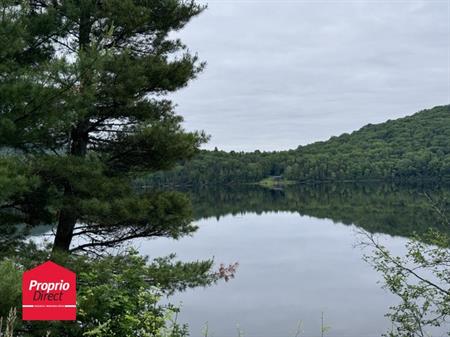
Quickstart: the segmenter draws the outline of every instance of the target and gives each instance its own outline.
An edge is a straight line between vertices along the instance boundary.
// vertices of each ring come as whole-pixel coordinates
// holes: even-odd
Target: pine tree
[[[54,249],[66,251],[81,249],[88,250],[112,246],[125,240],[140,237],[163,236],[178,237],[195,229],[190,223],[190,209],[187,200],[178,194],[166,192],[140,192],[132,187],[134,179],[140,175],[172,167],[177,161],[191,158],[206,139],[202,132],[187,132],[181,127],[182,118],[175,113],[173,104],[166,95],[186,86],[203,68],[196,55],[191,55],[184,44],[172,36],[205,8],[191,1],[174,0],[2,0],[0,31],[0,147],[2,151],[0,162],[0,195],[3,226],[8,226],[12,221],[26,223],[30,226],[38,224],[53,224],[56,229]],[[73,239],[83,236],[82,245],[71,247]]]

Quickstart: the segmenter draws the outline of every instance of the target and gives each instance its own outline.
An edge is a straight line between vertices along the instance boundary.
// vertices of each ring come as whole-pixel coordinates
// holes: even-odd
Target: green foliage
[[[174,261],[175,255],[173,254],[166,257],[155,258],[152,264],[148,265],[147,276],[152,284],[156,284],[163,292],[170,295],[177,291],[184,291],[185,289],[200,286],[207,286],[219,279],[220,275],[210,272],[212,267],[212,260],[204,261],[186,262]]]
[[[113,257],[108,255],[113,248],[127,240],[143,237],[165,236],[176,238],[194,231],[190,202],[178,192],[148,191],[143,193],[132,187],[133,180],[144,173],[171,168],[179,161],[191,158],[207,138],[203,132],[186,132],[172,102],[164,97],[185,86],[205,67],[173,33],[181,29],[205,8],[192,1],[75,0],[53,1],[4,0],[0,2],[0,254],[11,258],[14,264],[4,260],[0,266],[5,275],[0,284],[1,306],[6,309],[17,303],[19,294],[16,288],[20,272],[12,268],[29,269],[51,257],[78,273],[79,321],[70,323],[21,323],[20,330],[23,336],[181,336],[186,334],[185,328],[174,323],[172,327],[167,324],[176,312],[175,308],[157,304],[161,294],[214,282],[220,277],[210,272],[212,261],[181,263],[170,257],[150,262],[134,253]],[[29,232],[40,225],[56,228],[54,245],[44,252],[23,240]],[[64,254],[73,251],[93,253],[84,256]],[[75,237],[79,245],[71,246]]]
[[[432,335],[432,328],[447,325],[450,318],[450,271],[448,267],[450,262],[450,236],[434,231],[429,231],[425,240],[434,243],[435,247],[422,243],[423,237],[412,240],[407,244],[407,253],[403,256],[395,256],[372,236],[366,241],[373,249],[373,254],[365,257],[383,277],[385,287],[391,292],[399,296],[401,300],[400,304],[391,308],[391,310],[387,315],[391,320],[393,324],[392,330],[388,332],[386,336],[393,337],[407,337]],[[450,336],[450,331],[446,334]]]
[[[3,187],[0,191],[0,200],[4,201],[5,203],[10,202],[14,199],[14,196],[19,195],[28,191],[34,187],[39,183],[37,177],[30,177],[28,169],[20,159],[20,158],[11,156],[7,157],[4,155],[0,155],[0,185]]]
[[[18,307],[21,294],[21,286],[22,270],[12,260],[6,259],[1,261],[0,262],[0,317],[5,317],[8,315],[10,308]],[[0,329],[1,332],[1,326]]]
[[[247,183],[255,183],[272,176],[282,176],[287,180],[302,182],[335,181],[362,181],[373,180],[406,181],[430,179],[450,179],[450,106],[440,106],[432,109],[422,111],[411,116],[375,125],[368,125],[350,134],[344,134],[338,137],[333,137],[327,141],[299,147],[295,150],[275,152],[264,152],[256,151],[251,153],[214,151],[204,151],[192,161],[182,163],[171,171],[154,174],[146,179],[139,180],[137,184],[146,185],[152,184],[163,185],[217,185]]]
[[[148,268],[145,260],[135,254],[110,258],[92,263],[86,260],[81,262],[82,266],[75,268],[84,271],[77,274],[82,285],[78,294],[79,307],[78,318],[83,324],[82,330],[83,335],[100,336],[134,336],[138,335],[163,336],[166,325],[171,315],[176,312],[176,308],[159,306],[158,301],[160,297],[160,291],[148,282]]]
[[[110,336],[129,337],[136,336],[177,337],[187,335],[186,327],[177,323],[176,319],[178,308],[168,305],[159,304],[160,298],[177,290],[181,291],[187,288],[209,285],[219,280],[222,276],[211,272],[212,261],[192,262],[185,263],[174,260],[175,256],[156,259],[150,262],[133,251],[118,255],[94,258],[83,255],[54,254],[54,260],[77,273],[77,322],[27,322],[17,321],[17,326],[24,336],[56,336]],[[20,284],[23,270],[29,269],[46,260],[50,252],[39,250],[33,244],[25,247],[14,257],[2,260],[0,267],[1,278],[0,283],[0,306],[2,315],[6,316],[9,309],[19,305],[21,294]]]
[[[30,226],[58,224],[54,247],[68,251],[74,237],[85,236],[83,248],[102,249],[101,239],[107,247],[133,237],[162,236],[178,237],[192,231],[188,201],[173,193],[138,194],[131,186],[134,179],[141,174],[171,168],[179,161],[191,158],[207,138],[202,132],[187,132],[181,127],[182,117],[176,114],[174,105],[164,97],[169,93],[184,87],[205,67],[172,33],[181,29],[205,8],[192,1],[173,0],[165,1],[70,0],[60,1],[3,0],[0,4],[0,136],[0,211],[5,228],[22,222]]]

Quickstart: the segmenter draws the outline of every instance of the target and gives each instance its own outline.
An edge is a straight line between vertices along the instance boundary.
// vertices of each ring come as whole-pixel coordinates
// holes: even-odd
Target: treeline
[[[409,180],[450,178],[450,106],[446,105],[419,112],[411,116],[375,125],[368,125],[350,134],[344,134],[338,137],[333,137],[327,141],[301,146],[294,150],[274,152],[255,151],[250,153],[241,152],[203,151],[193,160],[181,163],[173,171],[153,174],[138,183],[142,184],[179,185],[235,184],[257,182],[270,176],[283,176],[284,179],[303,182],[322,181],[357,181],[378,179],[383,180]]]

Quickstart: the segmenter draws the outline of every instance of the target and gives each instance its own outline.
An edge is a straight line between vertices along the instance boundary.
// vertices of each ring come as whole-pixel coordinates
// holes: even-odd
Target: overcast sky
[[[187,87],[174,95],[174,100],[178,105],[178,112],[185,117],[185,127],[189,130],[203,129],[212,137],[206,148],[217,147],[224,150],[274,150],[287,149],[355,130],[368,123],[375,123],[408,115],[422,109],[450,103],[450,0],[403,1],[357,0],[352,1],[250,0],[210,0],[206,11],[190,23],[180,34],[183,41],[207,63],[205,71]]]

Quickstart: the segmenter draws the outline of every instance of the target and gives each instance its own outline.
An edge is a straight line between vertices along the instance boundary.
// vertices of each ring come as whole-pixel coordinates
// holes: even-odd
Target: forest
[[[255,151],[251,152],[226,152],[216,149],[212,151],[203,150],[194,160],[181,162],[169,172],[157,172],[137,182],[142,185],[215,185],[249,183],[256,183],[264,179],[276,176],[286,180],[302,182],[339,181],[364,181],[371,180],[404,181],[431,179],[450,179],[450,106],[447,105],[421,111],[411,116],[373,125],[369,124],[350,134],[343,134],[325,141],[299,147],[294,150],[270,152]]]

